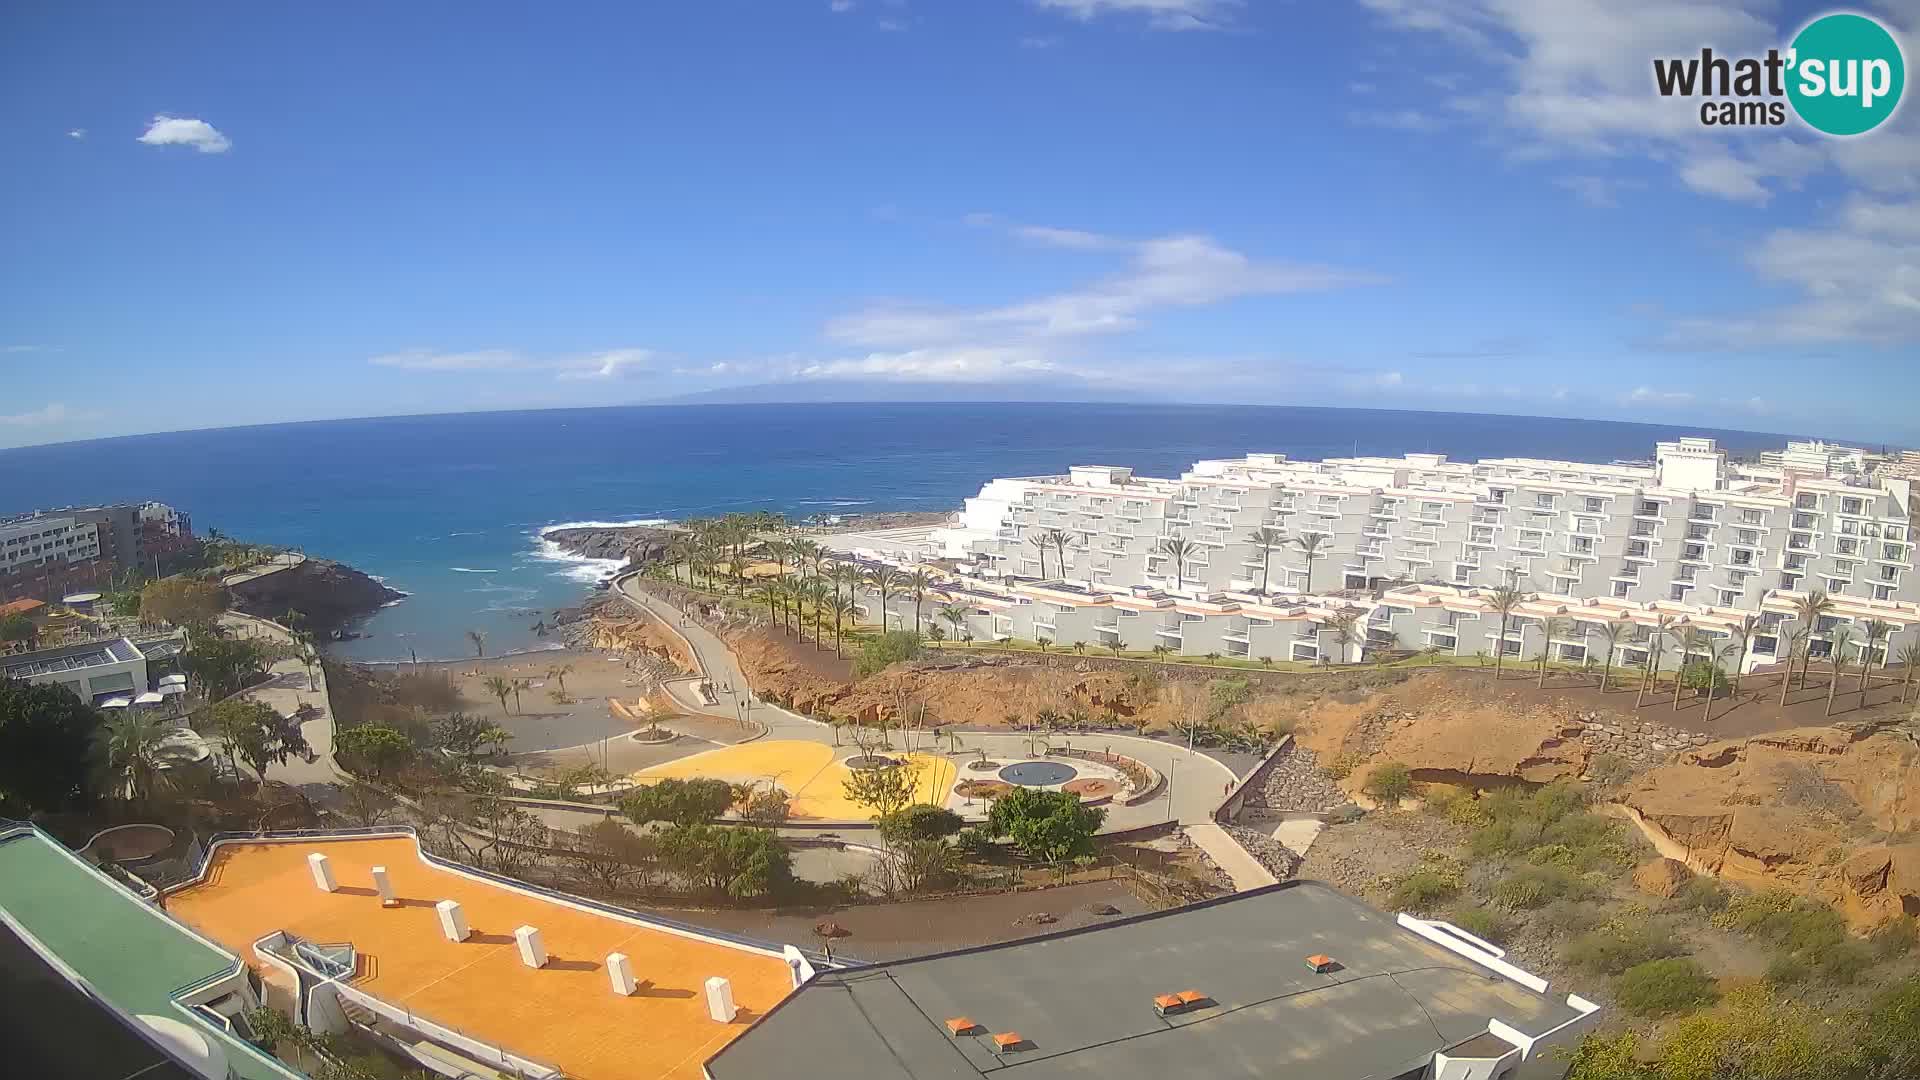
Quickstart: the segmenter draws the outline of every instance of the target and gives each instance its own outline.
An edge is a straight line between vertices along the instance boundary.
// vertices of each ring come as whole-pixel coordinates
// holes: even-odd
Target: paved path
[[[1246,850],[1217,824],[1209,821],[1185,826],[1185,833],[1205,854],[1231,878],[1237,891],[1245,891],[1277,883],[1278,879],[1249,855]]]
[[[333,762],[334,721],[322,665],[315,663],[310,684],[308,672],[298,659],[283,659],[272,666],[270,680],[243,693],[245,697],[266,703],[284,716],[293,714],[302,704],[313,705],[318,714],[304,724],[301,732],[315,756],[311,761],[291,757],[284,765],[269,765],[267,778],[294,786],[317,803],[333,796],[333,785],[345,781]],[[291,633],[273,622],[229,611],[221,617],[221,623],[238,637],[274,640],[291,645]]]
[[[1051,737],[1053,745],[1113,751],[1139,759],[1160,772],[1168,781],[1159,796],[1132,807],[1109,803],[1104,832],[1120,831],[1167,821],[1207,822],[1235,780],[1233,771],[1208,755],[1170,743],[1133,736],[1104,734]],[[830,726],[752,697],[746,677],[729,647],[715,634],[663,600],[638,588],[633,576],[618,579],[615,586],[626,599],[679,633],[715,688],[721,704],[717,709],[695,702],[690,680],[668,683],[668,691],[690,712],[729,718],[742,713],[769,726],[768,738],[833,743],[835,734]],[[1005,760],[1031,757],[1027,736],[1016,733],[960,732],[959,759],[983,746],[990,756]],[[934,750],[929,738],[924,747]]]
[[[1324,821],[1314,818],[1301,818],[1282,822],[1272,833],[1274,839],[1301,857],[1306,857],[1313,843],[1326,827]]]
[[[222,585],[228,588],[301,565],[305,560],[305,556],[297,552],[286,552],[275,556],[260,565],[250,569],[223,576]]]

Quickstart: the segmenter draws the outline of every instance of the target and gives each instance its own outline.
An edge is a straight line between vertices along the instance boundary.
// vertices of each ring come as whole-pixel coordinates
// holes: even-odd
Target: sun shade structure
[[[1455,936],[1442,924],[1388,915],[1317,883],[1295,881],[1183,908],[1011,943],[886,963],[823,971],[705,1063],[711,1080],[759,1080],[763,1077],[883,1080],[977,1080],[984,1073],[1004,1073],[1004,1080],[1161,1080],[1178,1077],[1278,1080],[1385,1080],[1427,1076],[1440,1060],[1495,1062],[1498,1070],[1579,1039],[1597,1007],[1577,997],[1549,995],[1544,982]],[[1301,958],[1338,953],[1340,963],[1326,973],[1310,970]]]

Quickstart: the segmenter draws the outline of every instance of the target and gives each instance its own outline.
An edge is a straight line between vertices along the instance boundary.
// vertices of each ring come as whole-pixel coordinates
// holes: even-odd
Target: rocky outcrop
[[[635,568],[667,558],[668,546],[677,534],[676,530],[647,526],[608,527],[591,527],[558,529],[542,533],[542,539],[553,543],[569,554],[596,559],[627,559],[629,567]]]
[[[1856,726],[1795,729],[1693,748],[1631,782],[1620,796],[1627,811],[1667,854],[1683,859],[1691,868],[1756,888],[1781,887],[1839,905],[1856,922],[1869,923],[1920,903],[1920,845],[1897,842],[1862,846],[1869,833],[1909,834],[1920,820],[1920,750],[1905,731]]]
[[[1680,891],[1694,876],[1684,863],[1670,858],[1658,858],[1643,864],[1636,868],[1632,876],[1633,884],[1645,893],[1664,899],[1669,899],[1677,895]]]
[[[309,558],[294,567],[268,573],[233,586],[234,607],[246,613],[269,618],[280,618],[290,610],[301,613],[306,627],[318,631],[330,630],[367,615],[406,595],[349,566],[328,560]]]

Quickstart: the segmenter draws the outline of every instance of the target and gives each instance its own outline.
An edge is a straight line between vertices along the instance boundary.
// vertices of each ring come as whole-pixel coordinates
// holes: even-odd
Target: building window
[[[1764,520],[1764,514],[1762,510],[1751,508],[1741,508],[1739,521],[1743,524],[1756,525],[1762,524]]]
[[[1740,592],[1737,590],[1721,590],[1720,597],[1720,603],[1724,606],[1736,606],[1739,600]]]
[[[1598,513],[1603,512],[1605,505],[1605,499],[1590,496],[1585,498],[1584,503],[1586,511],[1593,513]]]
[[[1841,513],[1855,515],[1863,513],[1864,507],[1863,499],[1848,497],[1841,500]]]
[[[1627,598],[1630,587],[1630,583],[1625,581],[1617,581],[1613,583],[1612,594],[1615,598]]]
[[[1797,509],[1806,510],[1814,510],[1818,508],[1818,499],[1817,495],[1806,493],[1797,495],[1795,505]]]
[[[1691,586],[1680,584],[1673,584],[1670,589],[1669,599],[1676,602],[1681,602],[1685,601]]]
[[[1831,594],[1842,595],[1847,584],[1849,584],[1848,580],[1837,578],[1828,578],[1826,590]]]
[[[1659,504],[1648,501],[1642,501],[1639,505],[1639,514],[1645,516],[1658,516],[1660,511]]]

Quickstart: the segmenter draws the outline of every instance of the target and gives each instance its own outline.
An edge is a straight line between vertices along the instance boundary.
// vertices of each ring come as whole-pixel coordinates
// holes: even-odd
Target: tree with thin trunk
[[[834,564],[827,575],[836,595],[843,585],[850,603],[857,603],[856,589],[865,581],[865,573],[857,563],[852,561],[841,561]]]
[[[1600,687],[1600,692],[1605,693],[1610,679],[1612,661],[1622,637],[1633,629],[1635,624],[1629,620],[1615,619],[1602,624],[1600,631],[1607,644],[1607,648]]]
[[[518,678],[510,680],[514,699],[516,712],[523,712],[521,701],[521,693],[530,687],[531,680]]]
[[[1175,565],[1175,590],[1183,587],[1185,577],[1184,570],[1186,560],[1199,552],[1200,548],[1195,542],[1179,537],[1169,537],[1160,541],[1154,548],[1155,552],[1172,560]]]
[[[1053,544],[1056,550],[1057,567],[1060,578],[1064,580],[1067,574],[1066,554],[1073,541],[1073,537],[1071,533],[1063,529],[1054,528],[1048,531],[1045,535]]]
[[[1263,595],[1269,590],[1270,565],[1273,549],[1284,544],[1287,539],[1283,531],[1272,527],[1263,526],[1253,530],[1245,538],[1245,542],[1260,549],[1262,574],[1260,591]]]
[[[1039,578],[1045,580],[1047,576],[1045,560],[1047,551],[1053,542],[1045,531],[1035,531],[1027,534],[1025,538],[1026,542],[1037,550],[1039,555]]]
[[[466,632],[466,636],[476,651],[476,658],[484,658],[485,652],[486,635],[481,631],[476,629],[471,629]]]
[[[1489,607],[1501,617],[1495,651],[1495,680],[1500,679],[1506,650],[1506,640],[1510,621],[1517,608],[1529,600],[1529,596],[1511,583],[1493,589],[1486,596]],[[1320,534],[1306,534],[1314,537]]]
[[[939,609],[938,615],[953,627],[952,637],[957,640],[964,629],[968,609],[965,605],[958,603],[948,603]]]
[[[507,699],[513,695],[514,689],[513,683],[504,677],[497,675],[486,677],[482,684],[488,693],[497,699],[503,712],[503,717],[508,716]]]
[[[1671,616],[1662,614],[1657,617],[1655,625],[1649,631],[1649,643],[1648,660],[1636,698],[1636,711],[1643,705],[1646,693],[1657,684],[1657,674],[1664,650],[1664,644],[1673,620]]]
[[[854,605],[852,601],[846,597],[836,593],[829,601],[829,605],[834,617],[835,647],[836,659],[841,658],[842,654],[843,631],[843,620],[853,609]]]
[[[1312,583],[1313,561],[1330,538],[1325,534],[1309,532],[1294,538],[1292,544],[1303,554],[1305,575],[1303,593],[1312,594]]]
[[[922,633],[922,609],[926,595],[935,580],[924,568],[915,567],[904,579],[905,593],[913,599],[915,620],[914,629],[916,634]]]
[[[812,619],[815,629],[815,647],[824,647],[821,636],[824,625],[825,606],[830,596],[838,597],[839,593],[827,579],[817,577],[805,582],[804,591],[812,610]],[[805,643],[805,619],[801,625],[801,641]]]
[[[1860,649],[1860,659],[1861,669],[1858,685],[1860,710],[1865,708],[1876,647],[1881,640],[1889,635],[1892,629],[1890,623],[1877,619],[1869,619],[1860,626],[1865,638]]]
[[[1916,667],[1920,667],[1920,638],[1907,643],[1900,648],[1897,658],[1903,669],[1903,675],[1899,700],[1903,705],[1907,700],[1910,687],[1914,679]]]
[[[1684,676],[1686,667],[1694,651],[1706,646],[1704,636],[1698,628],[1683,624],[1669,630],[1681,647],[1680,660],[1676,673],[1672,711],[1679,711],[1681,694],[1684,687]]]
[[[1792,675],[1796,661],[1809,649],[1810,639],[1810,627],[1800,626],[1787,636],[1787,651],[1785,665],[1781,673],[1781,682],[1780,707],[1785,708],[1789,691],[1792,684]]]
[[[888,601],[891,595],[902,583],[902,576],[899,571],[890,566],[883,565],[874,568],[867,576],[867,583],[879,596],[880,629],[883,633],[887,630]]]
[[[1357,638],[1364,643],[1365,631],[1360,614],[1357,610],[1347,608],[1340,611],[1329,619],[1329,628],[1334,631],[1339,649],[1338,663],[1346,663]],[[1365,653],[1364,647],[1362,653],[1362,661]]]
[[[1759,617],[1754,615],[1745,615],[1730,632],[1732,644],[1738,646],[1738,654],[1731,670],[1730,696],[1737,698],[1739,694],[1742,674],[1753,637],[1758,629]]]
[[[1541,653],[1538,659],[1539,665],[1538,687],[1544,688],[1548,667],[1551,657],[1553,639],[1568,633],[1569,621],[1555,616],[1539,620],[1543,636]]]
[[[1820,632],[1819,620],[1831,612],[1833,599],[1824,591],[1814,590],[1793,602],[1794,617],[1805,629],[1808,640],[1801,667],[1800,686],[1804,689],[1809,678],[1812,655],[1812,637]]]
[[[1829,690],[1824,715],[1828,717],[1832,715],[1835,697],[1851,645],[1849,628],[1843,626],[1838,628],[1830,634],[1831,647],[1830,658],[1831,676],[1829,682]]]
[[[780,601],[782,589],[777,579],[767,579],[759,584],[755,590],[761,600],[766,603],[769,613],[770,621],[778,623]]]
[[[143,806],[156,790],[169,784],[168,772],[161,768],[161,746],[170,731],[146,710],[127,708],[106,720],[95,732],[96,758],[103,781],[100,788],[115,797],[127,799]]]

